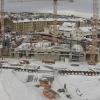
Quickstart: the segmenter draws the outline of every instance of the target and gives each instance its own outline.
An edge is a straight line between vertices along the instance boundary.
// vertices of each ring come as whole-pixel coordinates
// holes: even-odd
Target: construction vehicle
[[[22,60],[21,59],[20,64],[30,64],[29,60]]]
[[[54,76],[48,75],[44,76],[42,76],[42,77],[39,81],[41,87],[47,88],[51,88],[51,86],[54,80]]]
[[[41,78],[39,81],[40,88],[41,87],[46,88],[50,88],[50,85],[48,80],[46,79],[48,78]]]
[[[45,88],[43,91],[43,95],[49,99],[49,100],[53,100],[59,98],[60,98],[59,94],[55,91],[54,90],[49,88]]]
[[[51,86],[53,82],[54,78],[55,77],[51,76],[46,75],[48,76],[43,76],[39,81],[40,84],[39,87],[43,87],[44,88],[43,91],[43,95],[50,100],[53,100],[61,96],[58,95],[58,93],[51,89]]]

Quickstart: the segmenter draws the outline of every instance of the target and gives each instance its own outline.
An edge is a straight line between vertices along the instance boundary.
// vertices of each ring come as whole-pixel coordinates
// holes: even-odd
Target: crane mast
[[[4,35],[4,0],[1,0],[0,3],[0,17],[1,29],[1,37],[5,36]]]
[[[58,20],[57,22],[58,17],[57,19],[58,7],[58,0],[54,0],[53,1],[53,12],[54,16],[53,27],[53,35],[54,39],[52,40],[55,42],[59,41],[54,37],[56,37],[60,36],[58,34],[57,24]],[[74,0],[66,0],[69,2],[74,2]],[[60,2],[61,0],[59,0]],[[63,0],[61,1],[65,1]]]
[[[57,43],[58,39],[57,41],[57,38],[54,38],[57,37],[58,34],[57,29],[57,12],[58,8],[57,10],[58,2],[58,0],[53,0],[53,30],[52,34],[53,38],[53,43]]]
[[[54,18],[54,22],[53,31],[53,35],[56,36],[57,36],[57,4],[58,0],[53,0],[54,4],[53,3],[53,8]]]
[[[92,39],[93,40],[92,43],[96,48],[97,46],[97,31],[98,27],[99,15],[99,7],[98,0],[93,0],[93,26]]]
[[[92,27],[92,46],[90,48],[90,59],[89,64],[94,65],[97,63],[96,59],[98,55],[97,54],[97,31],[98,27],[99,15],[99,7],[98,0],[93,0],[93,14]]]

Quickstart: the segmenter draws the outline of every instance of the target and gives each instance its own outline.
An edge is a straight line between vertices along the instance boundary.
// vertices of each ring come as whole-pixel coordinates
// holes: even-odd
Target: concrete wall
[[[34,58],[41,60],[59,60],[59,56],[55,54],[36,54],[35,53]]]

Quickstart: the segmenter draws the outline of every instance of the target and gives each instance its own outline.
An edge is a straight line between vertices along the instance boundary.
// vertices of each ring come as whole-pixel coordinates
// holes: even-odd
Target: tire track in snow
[[[8,95],[9,99],[9,100],[13,100],[7,90],[5,86],[4,85],[3,83],[2,85],[4,90],[7,95]]]
[[[2,85],[5,92],[9,98],[9,100],[13,100],[10,95],[3,83],[1,82]]]
[[[2,81],[1,79],[1,84],[4,91],[7,95],[7,98],[8,96],[9,100],[13,100],[12,99],[10,95],[7,91],[7,90]],[[0,75],[1,75],[3,71],[1,69],[0,71]]]

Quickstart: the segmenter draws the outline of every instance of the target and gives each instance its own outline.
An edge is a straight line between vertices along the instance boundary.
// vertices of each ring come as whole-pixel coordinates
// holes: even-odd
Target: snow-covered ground
[[[8,71],[3,71],[2,73],[1,71],[0,78],[0,100],[46,100],[42,95],[41,90],[40,92],[37,88],[33,87],[33,89],[29,88],[24,84],[26,83],[24,83],[17,79],[17,78],[12,72]]]
[[[68,93],[72,96],[72,100],[99,100],[100,98],[100,94],[99,96],[100,90],[100,76],[89,77],[85,76],[57,76],[54,82],[53,87],[55,89],[63,88],[65,83],[67,88]],[[60,94],[63,96],[64,96],[64,94]],[[66,99],[61,99],[64,100],[68,100]]]
[[[37,83],[34,79],[30,82],[27,82],[27,79],[29,75],[33,75],[35,79],[37,77],[38,79],[43,75],[47,76],[45,75],[51,74],[49,73],[42,74],[38,73],[34,73],[20,72],[15,72],[11,70],[1,70],[0,73],[0,100],[48,100],[43,94],[43,89],[34,86],[39,83],[37,79]],[[92,76],[70,75],[62,76],[55,74],[54,76],[55,78],[51,88],[56,91],[59,89],[63,89],[65,84],[66,84],[66,88],[67,88],[65,93],[60,93],[58,92],[60,96],[60,98],[56,100],[99,100],[100,98],[100,94],[99,96],[100,90],[100,76]],[[91,67],[91,69],[98,68],[99,70],[99,65],[95,66],[90,66],[84,63],[79,63],[79,66],[73,67],[75,66],[71,66],[71,64],[67,62],[56,62],[55,64],[51,65],[44,64],[40,61],[37,61],[33,59],[30,59],[31,64],[38,65],[36,66],[41,66],[40,68],[44,70],[51,70],[45,67],[46,66],[50,66],[56,68],[54,69],[66,68],[69,70],[90,70]],[[10,63],[7,63],[3,65],[5,66],[10,66],[10,64],[14,64],[19,63],[19,59],[4,59]],[[69,95],[72,97],[70,98],[69,98],[65,95]]]

